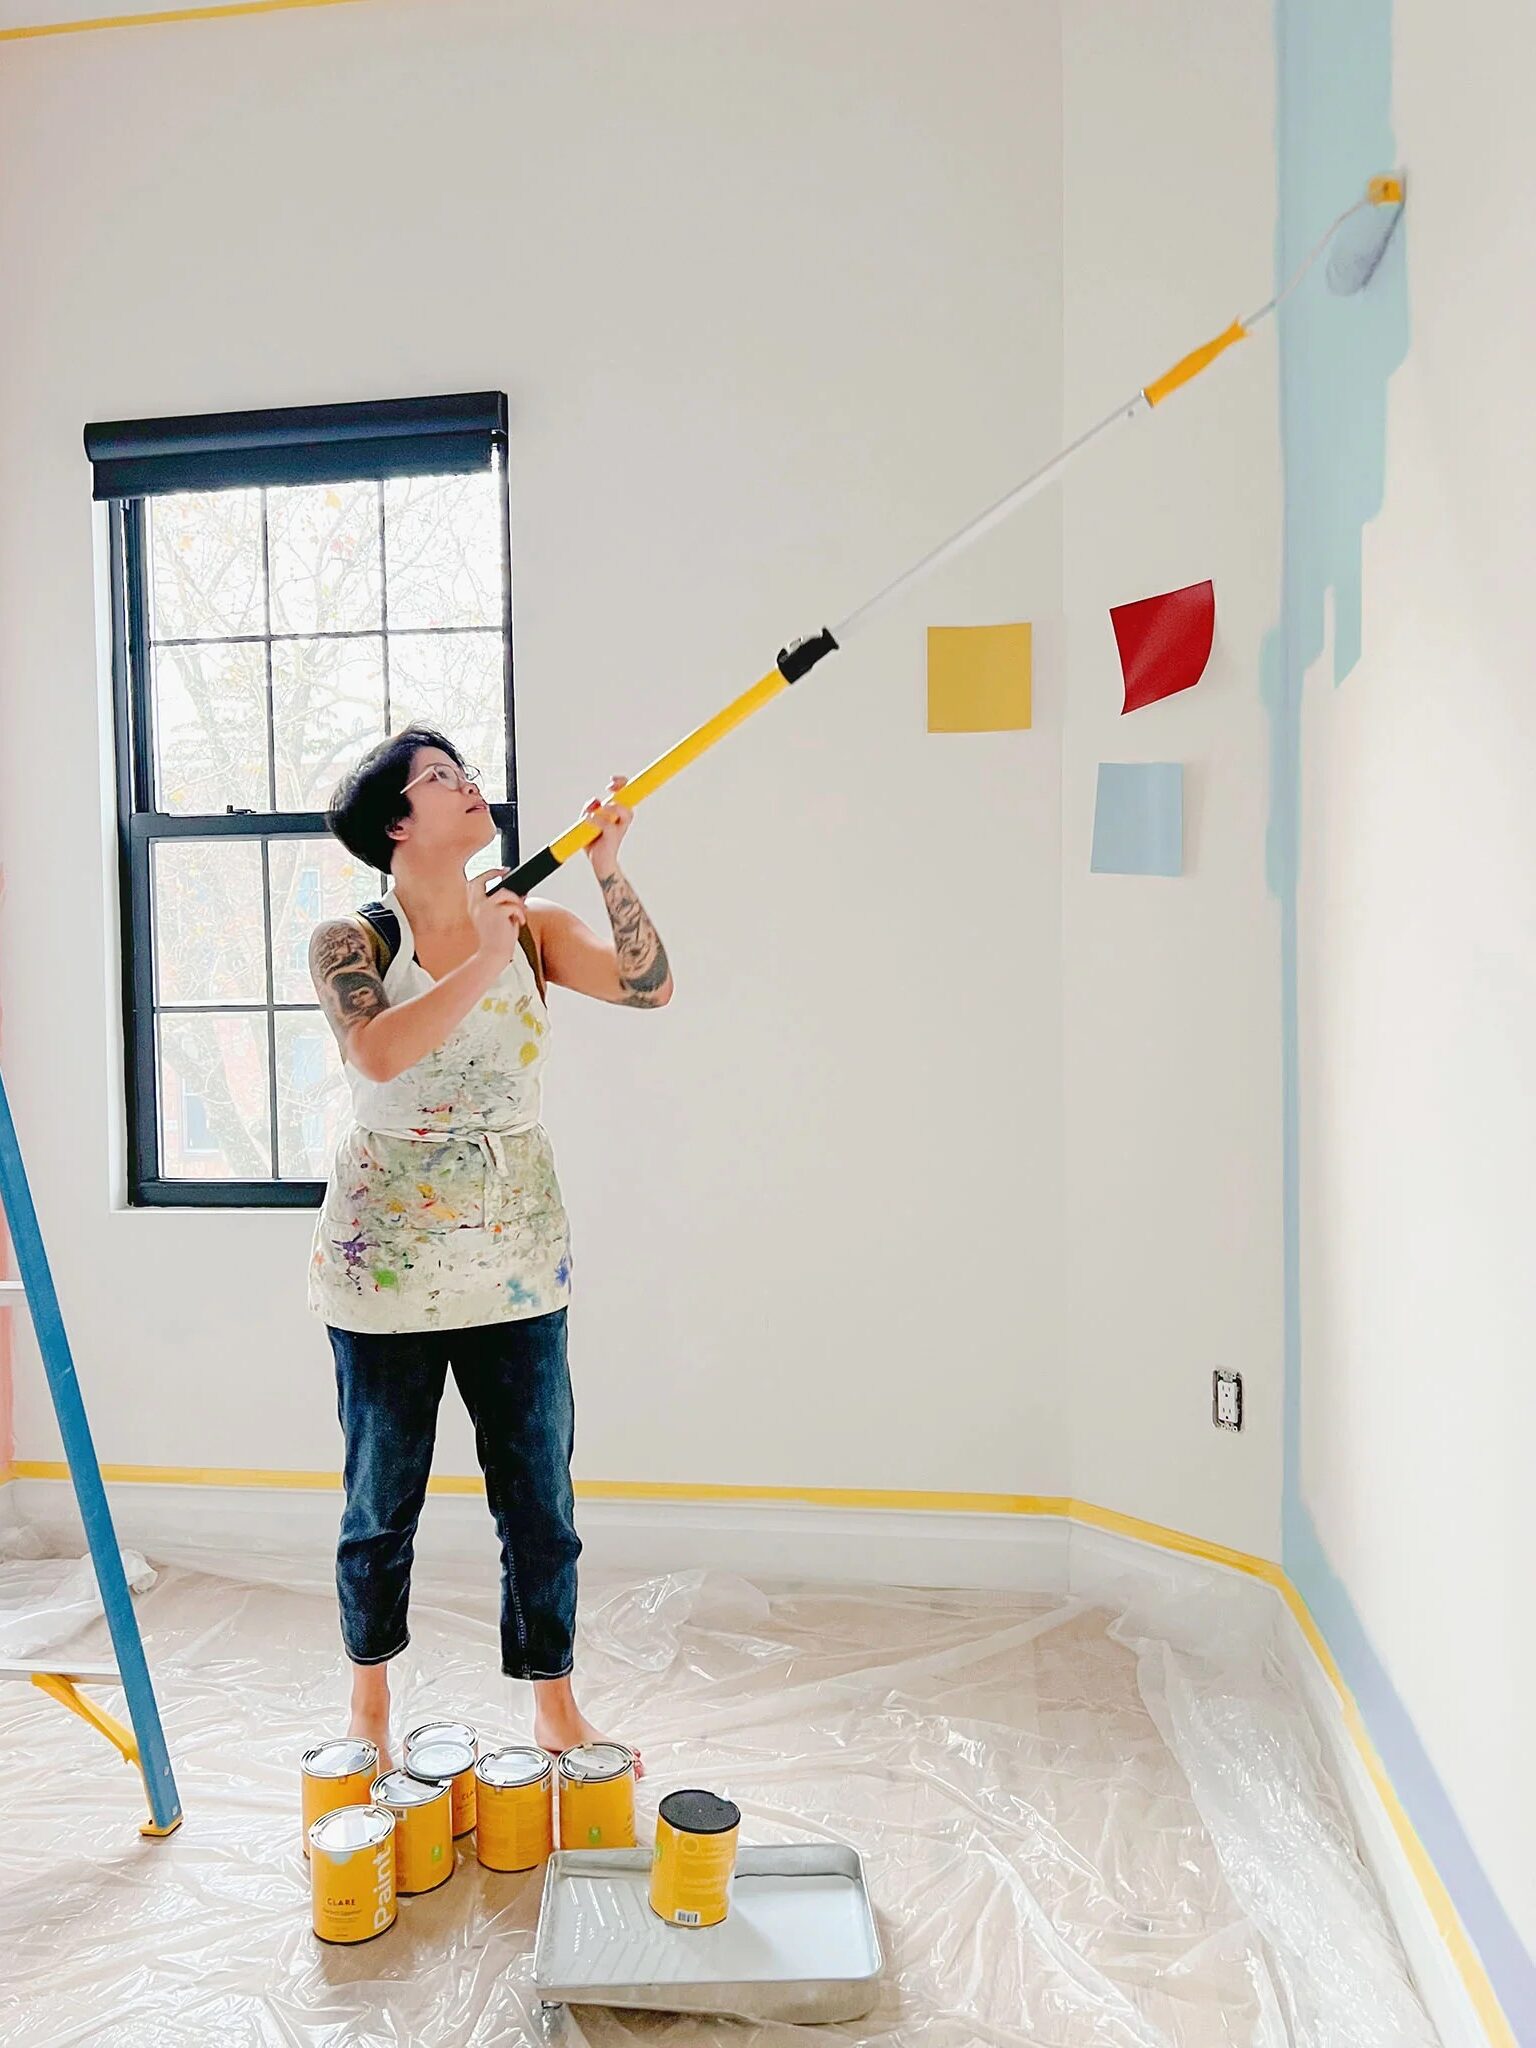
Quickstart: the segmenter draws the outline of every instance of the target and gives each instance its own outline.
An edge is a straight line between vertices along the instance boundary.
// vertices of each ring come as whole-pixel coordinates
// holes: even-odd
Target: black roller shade
[[[409,474],[465,473],[488,468],[507,431],[507,399],[501,392],[93,424],[85,427],[85,450],[94,467],[93,498],[101,500],[200,490],[375,480]]]

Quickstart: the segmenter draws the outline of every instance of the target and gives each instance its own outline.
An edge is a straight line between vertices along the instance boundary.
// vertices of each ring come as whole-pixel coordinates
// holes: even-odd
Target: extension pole
[[[1377,261],[1401,211],[1405,189],[1399,176],[1373,178],[1366,194],[1335,220],[1281,291],[1253,314],[1234,321],[1219,334],[1193,350],[1082,434],[991,506],[877,592],[835,626],[798,639],[780,651],[775,664],[754,685],[623,785],[619,800],[627,806],[638,805],[851,638],[901,594],[964,551],[1056,480],[1076,459],[1114,427],[1158,406],[1274,313],[1346,221],[1366,208],[1381,208]],[[601,827],[584,818],[491,887],[525,895],[600,834]],[[1360,266],[1359,283],[1367,281],[1376,263]]]

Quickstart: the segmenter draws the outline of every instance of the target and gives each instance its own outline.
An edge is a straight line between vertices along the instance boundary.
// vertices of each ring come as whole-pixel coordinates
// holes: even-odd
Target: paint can
[[[741,1813],[734,1803],[704,1790],[690,1789],[672,1793],[660,1802],[649,1895],[652,1912],[671,1924],[686,1927],[715,1927],[727,1918]]]
[[[450,1785],[417,1778],[402,1769],[378,1777],[372,1788],[372,1803],[390,1813],[395,1821],[396,1894],[410,1896],[434,1890],[452,1875],[455,1865],[452,1825],[452,1794]]]
[[[528,1747],[508,1747],[481,1758],[476,1766],[477,1794],[476,1850],[481,1865],[505,1873],[531,1870],[548,1859],[553,1848],[553,1760],[544,1750]]]
[[[404,1749],[404,1767],[411,1775],[432,1780],[452,1780],[452,1827],[455,1838],[469,1833],[476,1823],[476,1786],[474,1767],[479,1748],[475,1730],[466,1723],[436,1722],[422,1725],[407,1736]]]
[[[349,1737],[314,1745],[302,1757],[302,1837],[305,1856],[309,1853],[309,1832],[316,1821],[339,1808],[369,1804],[372,1783],[378,1774],[378,1748],[371,1740]]]
[[[635,1781],[633,1753],[617,1743],[597,1743],[577,1747],[562,1753],[559,1764],[559,1826],[561,1849],[632,1848],[636,1845],[634,1806]]]
[[[320,1818],[308,1832],[312,1888],[312,1923],[315,1936],[326,1943],[353,1944],[367,1941],[387,1930],[396,1918],[394,1816],[378,1807],[365,1805],[336,1809]]]

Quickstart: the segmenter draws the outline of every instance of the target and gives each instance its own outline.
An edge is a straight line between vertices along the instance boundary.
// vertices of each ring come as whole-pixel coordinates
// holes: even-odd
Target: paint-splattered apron
[[[355,1332],[393,1333],[462,1328],[542,1315],[566,1305],[570,1292],[569,1230],[548,1139],[540,1123],[541,1072],[549,1046],[549,1018],[526,953],[520,947],[501,977],[442,1045],[389,1082],[370,1081],[344,1061],[353,1119],[340,1138],[312,1246],[309,1305],[333,1327]],[[409,925],[392,890],[383,901],[400,921],[401,942],[384,975],[385,997],[396,1005],[435,985],[417,961]]]

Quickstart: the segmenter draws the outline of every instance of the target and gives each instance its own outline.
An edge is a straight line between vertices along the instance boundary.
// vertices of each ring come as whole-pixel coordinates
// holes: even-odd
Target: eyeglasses
[[[461,770],[447,763],[432,763],[403,786],[402,794],[407,792],[421,782],[432,781],[450,789],[478,792],[481,778],[479,769],[468,766]]]

